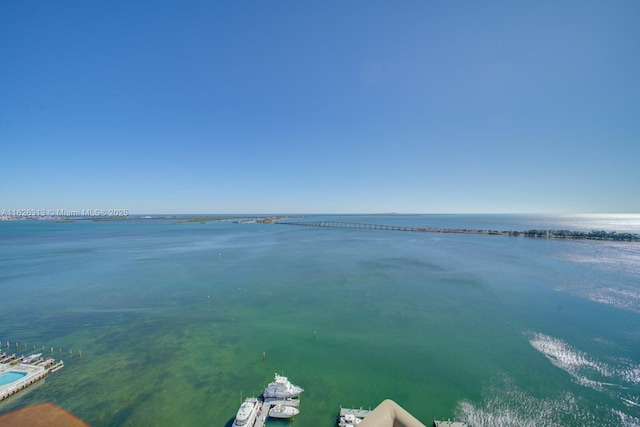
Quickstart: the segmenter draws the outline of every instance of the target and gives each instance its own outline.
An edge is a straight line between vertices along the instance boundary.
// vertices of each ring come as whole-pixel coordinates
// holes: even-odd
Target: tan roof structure
[[[89,425],[70,413],[57,406],[47,402],[30,406],[16,410],[0,416],[0,426],[7,427],[22,427],[26,426],[35,427],[89,427]]]
[[[425,425],[423,424],[392,400],[386,399],[380,404],[359,423],[359,427],[425,427]]]

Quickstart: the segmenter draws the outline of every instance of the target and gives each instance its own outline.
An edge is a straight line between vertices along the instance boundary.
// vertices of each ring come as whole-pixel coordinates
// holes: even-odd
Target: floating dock
[[[349,408],[344,408],[340,405],[339,417],[337,421],[338,427],[342,427],[351,426],[358,423],[367,416],[372,412],[370,408],[366,410],[361,407],[357,410],[355,407]]]
[[[18,358],[15,354],[9,355],[5,353],[0,353],[0,378],[4,376],[17,376],[16,380],[0,385],[0,402],[5,399],[43,379],[49,374],[61,369],[65,366],[62,360],[57,362],[52,358],[43,358],[31,359],[31,357],[19,356]]]
[[[358,418],[362,419],[366,417],[371,411],[371,409],[367,410],[363,409],[363,407],[358,408],[360,409],[350,408],[344,408],[340,405],[340,416],[342,417],[348,415],[352,415]]]

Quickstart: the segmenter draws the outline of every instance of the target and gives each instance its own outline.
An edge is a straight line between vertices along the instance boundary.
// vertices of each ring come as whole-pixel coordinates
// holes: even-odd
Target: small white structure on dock
[[[366,410],[361,407],[359,409],[351,408],[344,408],[340,405],[340,416],[353,415],[357,417],[358,418],[365,418],[371,411],[371,409]]]
[[[351,408],[343,408],[340,404],[340,413],[338,421],[338,427],[350,427],[359,424],[371,411],[371,409],[366,410],[361,407],[357,409],[353,407]]]

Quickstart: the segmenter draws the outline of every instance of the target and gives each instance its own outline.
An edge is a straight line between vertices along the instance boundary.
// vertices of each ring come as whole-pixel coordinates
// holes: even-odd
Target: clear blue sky
[[[0,209],[127,209],[134,213],[534,212],[640,212],[640,1],[375,1],[367,0],[279,1],[56,1],[4,0],[0,5]]]

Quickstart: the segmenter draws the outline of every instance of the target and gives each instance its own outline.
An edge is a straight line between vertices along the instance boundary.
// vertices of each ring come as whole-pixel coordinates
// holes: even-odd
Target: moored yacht
[[[260,403],[256,397],[252,397],[246,399],[242,404],[239,409],[232,425],[232,427],[245,427],[243,426],[251,427],[254,425]]]
[[[299,397],[300,393],[304,391],[302,387],[294,385],[290,383],[287,377],[281,376],[276,373],[275,376],[274,381],[269,384],[264,391],[263,396],[266,398],[290,398]]]
[[[27,365],[35,361],[40,357],[42,353],[37,353],[39,354],[33,354],[25,358],[21,363],[23,365]]]
[[[290,418],[298,414],[299,414],[299,410],[293,406],[289,406],[282,404],[277,404],[269,410],[268,417],[277,418]]]

